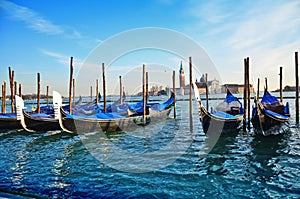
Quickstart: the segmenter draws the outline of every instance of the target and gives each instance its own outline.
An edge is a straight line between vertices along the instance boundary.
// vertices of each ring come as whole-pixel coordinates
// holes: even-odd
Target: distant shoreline
[[[36,95],[34,94],[24,94],[26,95],[22,95],[22,97],[24,101],[33,100],[37,100]],[[182,95],[176,95],[178,96],[178,100],[176,101],[183,101],[188,100],[188,95],[184,95],[183,97],[185,98],[182,98]],[[224,97],[213,97],[214,93],[213,94],[209,94],[209,100],[213,100],[224,99]],[[46,104],[44,101],[48,100],[47,99],[45,95],[42,95],[40,99],[42,100],[41,104]],[[295,96],[283,96],[283,99],[295,99]],[[110,95],[106,97],[109,98],[116,98],[120,96],[118,95]],[[283,90],[283,93],[290,92],[295,92],[295,90]],[[128,98],[135,97],[142,97],[138,95],[133,95],[131,96],[127,96]],[[89,99],[91,97],[89,96],[81,96],[81,97],[85,99]],[[10,96],[6,96],[6,98],[7,104],[9,100],[10,102]],[[270,92],[276,93],[279,93],[279,89],[275,90]],[[52,102],[52,96],[48,96],[49,102]],[[68,99],[68,97],[66,97],[62,96],[63,100]],[[243,95],[243,93],[233,93],[239,95]],[[109,100],[106,102],[114,102],[114,100]],[[200,93],[200,96],[203,95],[205,95],[205,93]],[[76,96],[75,99],[78,99],[80,96]],[[199,97],[203,100],[206,97]],[[251,99],[254,99],[254,96],[251,96]],[[242,97],[238,97],[238,99],[243,99]],[[157,96],[148,96],[151,97],[159,97]],[[0,100],[2,100],[2,96],[1,95]],[[260,91],[260,93],[263,93],[263,91]],[[221,93],[220,93],[218,94],[223,94]],[[252,93],[250,94],[255,94],[253,93]],[[132,101],[133,102],[136,100]]]

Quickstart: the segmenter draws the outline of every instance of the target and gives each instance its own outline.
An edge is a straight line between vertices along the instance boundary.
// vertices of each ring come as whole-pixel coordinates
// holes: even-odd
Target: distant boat
[[[78,100],[74,103],[73,104],[72,108],[75,109],[78,107],[82,107],[82,97],[80,96]],[[64,109],[69,111],[70,107],[69,103],[68,105],[64,105],[63,107]],[[47,114],[52,114],[50,113],[54,114],[54,109],[52,105],[52,111],[50,112],[44,112]],[[93,101],[86,104],[86,105],[89,104],[93,104],[97,101],[96,100],[95,98]],[[99,99],[100,102],[101,97],[100,93],[98,97]],[[41,113],[43,113],[42,108],[41,106]],[[47,110],[47,109],[45,106],[46,110]]]
[[[44,113],[48,115],[53,115],[54,113],[54,109],[53,105],[44,105],[46,106],[41,106],[40,109],[40,113]],[[78,100],[73,104],[72,108],[75,109],[78,107],[81,107],[82,99],[81,95]],[[69,111],[70,107],[69,105],[64,105],[66,106],[63,106],[65,110]],[[95,99],[94,101],[86,104],[84,105],[87,106],[87,104],[93,104],[95,103]],[[37,109],[35,107],[33,113],[37,113]],[[101,99],[101,96],[100,97]]]
[[[217,131],[223,133],[230,133],[239,131],[243,120],[243,114],[244,110],[240,101],[231,93],[229,89],[227,89],[227,93],[226,97],[223,102],[221,102],[218,106],[214,108],[213,107],[210,113],[203,105],[201,101],[197,87],[194,84],[194,91],[198,104],[198,109],[200,121],[201,120],[204,133],[215,132]]]
[[[63,110],[65,109],[60,108],[60,113],[59,122],[61,127],[64,131],[71,132],[79,133],[83,132],[104,131],[114,131],[127,130],[131,128],[134,128],[141,125],[147,125],[151,123],[159,123],[163,119],[167,117],[171,111],[171,109],[174,104],[174,95],[172,94],[169,99],[165,102],[160,104],[158,103],[152,105],[154,106],[147,106],[147,110],[146,121],[143,121],[143,117],[139,111],[139,115],[131,116],[124,116],[117,113],[112,112],[108,113],[99,112],[96,114],[88,116],[78,116],[69,114]]]
[[[253,109],[252,113],[252,117],[251,121],[255,130],[256,133],[261,134],[265,136],[270,135],[274,135],[282,133],[286,131],[289,127],[288,123],[290,116],[289,106],[288,101],[285,106],[274,96],[270,94],[266,89],[264,93],[264,94],[261,100],[262,101],[256,101],[256,105]]]

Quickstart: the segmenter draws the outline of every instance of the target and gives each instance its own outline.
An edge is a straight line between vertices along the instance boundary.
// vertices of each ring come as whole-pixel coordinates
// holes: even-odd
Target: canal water
[[[203,132],[198,118],[197,108],[194,103],[193,120],[193,131],[189,131],[188,101],[179,101],[177,108],[177,119],[173,119],[173,112],[171,112],[169,118],[155,125],[150,126],[146,130],[142,127],[133,132],[106,133],[104,137],[95,132],[79,135],[62,132],[41,132],[31,133],[13,130],[0,132],[0,197],[17,198],[27,197],[52,198],[300,198],[300,129],[295,127],[294,106],[294,99],[286,99],[290,104],[292,117],[290,123],[290,129],[283,135],[266,137],[255,135],[253,131],[234,133],[219,137],[211,148],[207,149],[207,137]],[[211,101],[211,105],[217,104],[219,100]]]

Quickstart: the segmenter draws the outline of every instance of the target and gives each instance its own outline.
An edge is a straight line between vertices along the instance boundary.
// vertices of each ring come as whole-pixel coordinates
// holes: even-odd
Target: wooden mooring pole
[[[98,97],[99,89],[99,81],[100,80],[96,79],[96,89],[95,93],[96,99],[96,103],[97,105],[99,101]]]
[[[37,73],[37,113],[40,113],[40,73]]]
[[[247,113],[246,115],[247,111],[246,113],[247,107],[247,93],[248,95],[247,88],[247,59],[244,59],[244,107],[243,122],[243,131],[246,132],[246,119]]]
[[[265,79],[265,90],[268,90],[268,82],[266,76]]]
[[[2,95],[0,96],[2,96],[1,100],[2,104],[1,109],[1,113],[4,113],[4,93],[3,95],[4,91],[4,85],[3,84],[1,85],[2,87],[1,86],[2,90],[0,91],[2,91]]]
[[[296,124],[299,125],[299,83],[298,68],[298,52],[295,52],[295,70],[296,86],[296,99],[295,97],[296,101],[295,104],[296,108],[295,106],[296,114]]]
[[[73,57],[71,57],[70,60],[70,72],[69,87],[69,108],[70,106],[69,111],[69,113],[72,114],[72,92],[73,88],[72,90],[73,82],[72,84],[73,78],[73,69],[74,71],[73,62]]]
[[[146,104],[148,104],[148,99],[149,95],[148,90],[148,72],[145,73],[146,77],[146,81],[145,84],[146,82],[145,88],[146,90],[145,93],[146,91],[145,96],[146,100]]]
[[[206,96],[206,110],[209,111],[209,98],[208,93],[209,95],[208,86],[208,75],[206,72],[205,77],[205,82]]]
[[[102,64],[102,69],[103,75],[102,73],[103,77],[103,95],[104,109],[104,113],[106,113],[106,77],[105,66],[103,62]]]
[[[247,122],[248,126],[247,124],[248,128],[248,131],[250,131],[250,123],[251,125],[250,120],[251,106],[250,97],[251,99],[250,86],[250,66],[249,57],[247,57],[247,93],[248,91],[247,98],[247,108],[248,106],[247,112],[248,124]]]
[[[22,84],[19,84],[19,97],[23,98],[22,97]]]
[[[46,86],[46,103],[48,107],[49,104],[49,86]]]
[[[7,84],[6,86],[6,82],[5,80],[3,84],[4,88],[4,94],[3,92],[4,100],[4,104],[3,102],[4,108],[4,113],[6,113],[6,90]]]
[[[6,82],[5,80],[2,86],[2,113],[6,113]]]
[[[73,101],[75,104],[75,79],[73,77],[72,81],[73,93]]]
[[[176,80],[175,75],[175,70],[173,70],[173,77],[172,75],[173,85],[174,99],[174,109],[173,110],[174,114],[174,118],[176,118],[176,91],[175,87],[176,89],[175,82],[175,78]]]
[[[260,79],[258,78],[257,91],[257,98],[256,98],[259,102],[259,98],[260,86]]]
[[[92,86],[90,86],[90,100],[91,102],[93,97],[92,94]]]
[[[193,121],[192,112],[193,114],[192,108],[193,110],[192,103],[192,91],[193,93],[192,88],[193,84],[192,79],[192,57],[189,57],[189,112],[190,126],[190,130],[192,133],[193,129]]]
[[[146,122],[146,67],[144,63],[143,65],[142,74],[143,72],[142,77],[143,81],[142,84],[143,100],[143,122]]]
[[[120,94],[119,92],[120,98],[120,104],[124,103],[123,102],[123,98],[122,100],[123,96],[122,83],[122,76],[119,76],[119,88]]]
[[[18,82],[14,81],[14,96],[17,95],[17,90],[18,86],[17,88],[17,83]]]
[[[4,86],[2,83],[1,88],[1,92],[2,90],[1,97],[1,113],[5,112],[4,111],[4,107],[3,109],[4,104],[3,100],[4,102],[4,93],[3,95],[4,91]]]
[[[282,68],[284,67],[280,67],[280,74],[279,72],[280,80],[280,84],[279,82],[280,86],[280,102],[283,102],[283,94],[282,81]]]
[[[11,103],[11,111],[12,113],[15,112],[14,103],[14,71],[10,69],[12,68],[10,66],[9,68],[9,75],[10,87],[11,97],[10,95]]]

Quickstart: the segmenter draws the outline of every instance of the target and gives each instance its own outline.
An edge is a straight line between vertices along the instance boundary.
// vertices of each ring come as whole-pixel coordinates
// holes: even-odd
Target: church
[[[189,94],[189,84],[186,85],[184,67],[183,69],[182,60],[181,62],[179,72],[179,88],[176,88],[176,94],[179,95],[185,95]],[[208,81],[208,87],[209,93],[221,93],[221,87],[218,80],[214,79],[215,80]],[[198,83],[197,78],[195,82],[198,88],[200,94],[203,93],[205,93],[205,79],[203,74]]]
[[[229,88],[230,89],[232,93],[243,93],[244,88],[243,84],[228,84],[220,85],[220,81],[214,78],[213,80],[208,80],[208,90],[209,94],[213,94],[226,93],[227,88]],[[179,88],[176,88],[176,94],[179,95],[185,95],[189,94],[189,85],[190,84],[186,85],[185,77],[185,73],[182,62],[181,60],[179,71]],[[205,75],[204,74],[199,78],[199,82],[196,78],[195,84],[197,85],[200,94],[202,94],[206,92],[206,86]],[[254,89],[252,84],[250,84],[250,92],[253,93]]]
[[[189,94],[189,85],[186,85],[185,78],[185,74],[184,69],[182,64],[182,60],[181,62],[179,72],[179,88],[176,88],[176,94],[179,95],[185,95]]]
[[[217,80],[214,78],[213,80],[209,80],[208,83],[208,90],[209,94],[217,94],[221,93],[222,89],[222,85],[221,87],[219,80]],[[204,74],[203,74],[199,80],[198,82],[197,78],[195,83],[197,86],[200,94],[206,92],[206,86]]]

